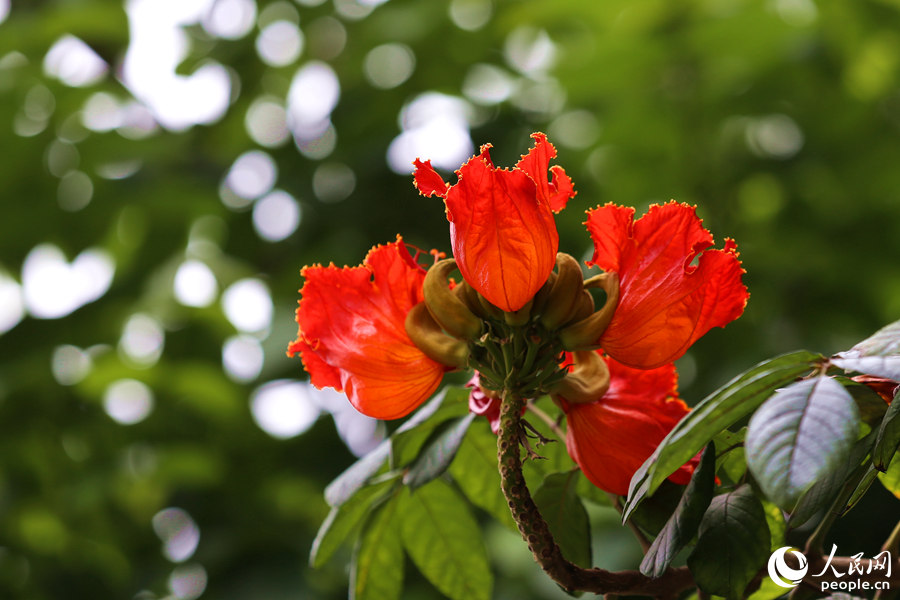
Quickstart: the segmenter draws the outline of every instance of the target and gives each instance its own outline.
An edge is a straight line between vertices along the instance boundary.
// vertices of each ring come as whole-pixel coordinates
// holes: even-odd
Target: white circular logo
[[[800,551],[792,550],[790,546],[780,548],[773,553],[768,562],[768,572],[770,577],[774,583],[781,587],[788,588],[796,587],[807,573],[808,569],[808,565],[806,557]],[[800,568],[795,570],[788,566],[785,561],[785,554],[789,549],[799,562]]]

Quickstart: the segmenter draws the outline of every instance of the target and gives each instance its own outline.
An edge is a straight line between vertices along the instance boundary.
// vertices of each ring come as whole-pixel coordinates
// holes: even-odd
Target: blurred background
[[[340,395],[309,389],[299,360],[285,357],[303,264],[358,264],[370,247],[401,234],[413,245],[450,251],[442,202],[417,196],[410,177],[414,157],[430,158],[447,176],[484,143],[492,142],[495,164],[510,166],[530,147],[530,132],[546,131],[580,193],[558,217],[562,250],[587,258],[590,251],[583,210],[606,202],[645,207],[672,198],[696,205],[720,248],[726,236],[737,239],[752,295],[744,318],[703,338],[679,364],[683,396],[691,403],[765,357],[800,348],[830,353],[847,348],[900,315],[900,6],[897,0],[603,0],[0,0],[0,597],[19,599],[173,598],[274,599],[340,598],[346,595],[348,550],[317,572],[305,567],[311,542],[326,511],[322,487],[385,435],[384,426],[357,415]],[[512,533],[488,530],[498,598],[560,597]],[[593,510],[597,564],[614,567],[632,562],[638,550],[611,510]],[[408,568],[410,599],[438,594]]]

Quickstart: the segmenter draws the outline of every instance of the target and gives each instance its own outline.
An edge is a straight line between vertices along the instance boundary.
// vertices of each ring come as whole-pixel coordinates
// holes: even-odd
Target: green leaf
[[[892,462],[887,471],[878,475],[878,478],[885,488],[898,498],[900,498],[900,461],[892,461]]]
[[[785,510],[792,510],[803,493],[819,479],[843,468],[850,456],[850,452],[859,430],[859,416],[855,402],[843,386],[827,376],[821,376],[796,383],[776,393],[754,415],[749,424],[745,447],[748,466],[767,497]]]
[[[774,550],[786,545],[787,525],[783,511],[776,505],[767,501],[761,501],[770,533],[770,550]]]
[[[900,389],[898,389],[879,427],[872,455],[873,463],[876,468],[883,472],[887,470],[900,445]]]
[[[641,562],[640,571],[647,576],[655,578],[660,577],[666,570],[676,555],[695,535],[713,496],[715,485],[715,446],[711,442],[704,451],[699,467],[694,473],[672,516],[657,536]]]
[[[762,362],[753,368],[738,376],[704,399],[672,429],[656,450],[633,476],[623,518],[627,520],[630,514],[645,497],[652,494],[665,479],[699,452],[715,436],[751,413],[777,389],[808,373],[812,366],[824,357],[805,351],[797,351]]]
[[[353,531],[370,511],[373,504],[380,501],[387,489],[397,481],[384,481],[377,484],[360,488],[352,497],[339,506],[333,507],[319,529],[310,551],[310,566],[318,568],[325,564],[337,549],[349,539]]]
[[[738,432],[726,430],[716,435],[713,439],[717,452],[717,467],[716,472],[723,476],[731,483],[736,485],[740,483],[746,472],[746,464],[745,453],[743,445],[746,434],[746,427],[742,427]]]
[[[498,466],[497,436],[492,433],[486,419],[482,419],[471,426],[450,466],[449,471],[462,491],[471,502],[484,510],[512,530],[518,532],[506,500],[501,490]]]
[[[400,496],[401,536],[405,547],[412,560],[425,577],[442,593],[454,600],[490,600],[493,580],[479,526],[472,516],[462,497],[442,479],[436,479],[412,493],[406,487]]]
[[[745,484],[733,492],[714,497],[701,522],[697,544],[688,559],[688,566],[701,590],[709,594],[715,594],[731,598],[741,598],[745,588],[770,556],[770,534],[762,506],[749,485]]]
[[[868,465],[864,474],[844,507],[843,506],[842,514],[844,514],[853,508],[865,494],[874,482],[879,472],[874,466]]]
[[[339,507],[355,494],[358,490],[364,486],[372,476],[382,467],[390,452],[390,440],[385,440],[374,449],[354,463],[328,485],[324,490],[325,499],[331,507]]]
[[[404,555],[397,520],[397,508],[400,503],[398,489],[391,498],[370,517],[358,542],[352,563],[350,589],[350,600],[389,600],[401,598],[404,568]]]
[[[793,529],[800,527],[810,519],[831,506],[834,502],[847,481],[851,479],[869,454],[874,438],[874,433],[870,433],[863,438],[855,442],[848,458],[840,468],[828,472],[803,493],[791,513],[789,520],[789,526]]]
[[[449,420],[466,415],[468,411],[468,390],[453,387],[445,388],[440,398],[442,403],[435,406],[433,401],[426,405],[427,411],[423,416],[418,413],[410,420],[406,422],[391,435],[391,468],[401,468],[413,462],[417,459],[422,447],[429,439],[435,430]]]
[[[900,320],[883,328],[865,340],[857,344],[848,351],[837,354],[831,360],[831,364],[849,371],[854,371],[900,381]]]
[[[403,477],[403,483],[414,490],[444,473],[452,462],[471,424],[476,416],[473,412],[468,415],[449,421],[447,426],[442,429],[421,452],[419,456]]]
[[[325,490],[325,498],[329,505],[333,507],[340,506],[368,481],[379,470],[390,455],[396,440],[426,421],[438,411],[448,393],[453,393],[452,389],[445,388],[419,410],[393,433],[390,439],[384,441],[368,454],[353,464],[327,486]]]
[[[576,469],[565,473],[556,473],[547,476],[541,486],[534,492],[533,497],[535,503],[547,523],[554,538],[566,558],[575,564],[590,568],[592,560],[591,551],[590,524],[588,515],[576,491],[577,484],[580,476],[580,471]]]

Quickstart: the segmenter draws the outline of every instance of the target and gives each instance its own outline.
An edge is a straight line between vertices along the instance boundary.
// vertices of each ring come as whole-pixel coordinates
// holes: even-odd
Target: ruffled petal
[[[689,408],[677,396],[677,376],[673,364],[650,370],[633,369],[607,358],[610,374],[610,388],[604,396],[591,404],[571,404],[562,402],[567,418],[567,448],[570,455],[593,484],[606,491],[619,495],[626,495],[633,475],[680,419],[689,412]],[[690,479],[694,466],[693,461],[683,466],[669,478],[676,483],[686,484]]]
[[[541,133],[533,150],[519,162],[521,166],[508,170],[495,168],[489,154],[490,145],[483,146],[479,155],[470,159],[457,171],[458,182],[443,193],[438,183],[440,179],[427,162],[416,161],[415,186],[425,195],[435,194],[444,197],[454,256],[463,278],[487,300],[504,311],[512,312],[522,308],[544,283],[554,267],[558,244],[558,236],[551,206],[565,204],[558,197],[574,195],[570,182],[561,169],[553,170],[553,182],[549,182],[546,174],[547,162],[556,152]]]
[[[557,156],[555,147],[548,141],[545,134],[537,132],[530,136],[536,141],[534,146],[527,155],[523,156],[516,166],[527,174],[536,185],[538,196],[549,205],[554,214],[564,209],[569,199],[576,195],[571,179],[565,173],[564,169],[558,165],[549,169],[553,179],[548,182],[547,176],[549,161]]]
[[[436,195],[443,198],[447,192],[448,185],[433,168],[430,159],[424,162],[417,159],[414,162],[415,169],[414,174],[414,184],[420,194],[426,197]]]
[[[619,274],[620,298],[613,319],[599,341],[606,353],[625,364],[645,369],[658,367],[681,357],[690,345],[713,327],[722,327],[742,314],[749,295],[741,280],[743,272],[734,240],[727,239],[723,249],[706,249],[713,244],[712,234],[704,228],[693,207],[672,202],[662,205],[653,205],[643,217],[634,222],[634,209],[608,204],[588,212],[587,226],[595,246],[592,264]]]
[[[311,381],[317,387],[331,387],[346,393],[354,407],[364,414],[378,419],[392,419],[405,416],[430,397],[439,385],[446,367],[430,359],[412,343],[405,331],[405,318],[411,307],[423,300],[422,287],[425,271],[414,262],[399,235],[396,242],[372,248],[361,266],[339,268],[333,265],[305,267],[301,273],[305,280],[296,317],[299,326],[298,339],[288,347],[288,355],[300,354]]]

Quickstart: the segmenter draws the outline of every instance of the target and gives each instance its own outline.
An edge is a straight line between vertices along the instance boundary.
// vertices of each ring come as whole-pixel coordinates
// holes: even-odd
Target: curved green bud
[[[476,339],[481,335],[483,323],[449,287],[447,282],[448,276],[456,267],[456,260],[449,258],[438,262],[428,270],[423,283],[423,288],[425,303],[434,320],[451,336],[460,339]]]
[[[419,302],[408,313],[405,320],[405,329],[414,345],[430,358],[444,365],[460,369],[467,367],[469,352],[467,343],[447,335],[433,318],[424,302]]]
[[[528,323],[532,313],[533,299],[527,302],[522,308],[514,312],[504,312],[504,318],[506,323],[511,326],[522,326]]]
[[[544,284],[537,292],[532,300],[532,314],[539,315],[543,312],[549,298],[551,289],[557,278],[556,272],[551,271],[546,282]]]
[[[614,272],[604,274],[604,279],[591,278],[590,286],[596,285],[603,288],[607,296],[606,301],[603,307],[589,316],[566,327],[560,333],[559,338],[563,348],[570,351],[575,351],[599,348],[599,340],[612,319],[619,300],[619,281],[618,274]]]
[[[602,356],[593,350],[587,351],[577,351],[573,353],[574,359],[574,369],[547,391],[555,398],[562,398],[571,403],[589,403],[598,400],[608,391],[610,383],[610,374],[606,363]]]
[[[486,318],[498,321],[503,320],[504,316],[504,312],[502,310],[491,303],[480,294],[477,294],[478,299],[481,310],[485,317]]]
[[[582,290],[581,294],[579,295],[571,321],[576,322],[584,319],[594,313],[595,309],[595,303],[593,298],[587,290]]]
[[[550,331],[554,330],[570,321],[572,313],[577,307],[580,295],[583,290],[583,281],[581,269],[577,261],[570,255],[563,253],[558,253],[556,262],[557,268],[557,276],[550,289],[545,306],[540,317],[541,324]]]

